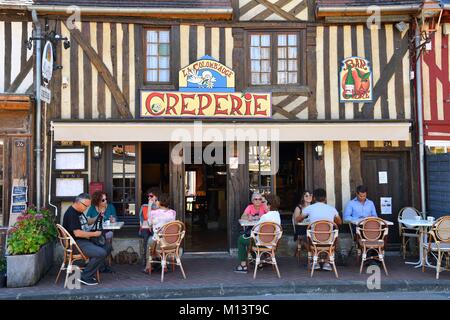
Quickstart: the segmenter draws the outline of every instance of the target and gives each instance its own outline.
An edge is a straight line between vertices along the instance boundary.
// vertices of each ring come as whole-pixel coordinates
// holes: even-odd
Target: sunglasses
[[[262,201],[262,198],[256,198],[253,200]]]
[[[149,194],[148,196],[149,198],[153,198],[156,197],[152,194]]]
[[[106,202],[107,200],[107,198],[105,198],[101,199],[102,202]]]
[[[81,203],[86,209],[88,206],[82,202],[78,202]]]

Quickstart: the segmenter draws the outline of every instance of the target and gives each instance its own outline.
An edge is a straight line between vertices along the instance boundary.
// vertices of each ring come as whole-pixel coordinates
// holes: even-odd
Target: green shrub
[[[8,247],[8,251],[10,255],[17,255],[32,254],[38,252],[41,247],[56,237],[57,233],[54,215],[47,209],[38,210],[34,207],[30,207],[18,217],[17,221],[14,225],[8,232],[8,239],[7,243]]]

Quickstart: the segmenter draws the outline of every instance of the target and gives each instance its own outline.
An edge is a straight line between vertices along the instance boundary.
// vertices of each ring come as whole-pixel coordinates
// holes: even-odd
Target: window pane
[[[261,46],[264,47],[269,47],[270,45],[270,35],[262,35],[261,38]]]
[[[270,48],[262,48],[261,51],[261,59],[269,59],[270,57]]]
[[[289,60],[288,66],[288,70],[291,71],[297,71],[297,60]]]
[[[285,35],[278,35],[278,46],[286,46],[287,44],[287,36]]]
[[[158,45],[156,44],[151,44],[147,46],[147,55],[156,55],[158,54],[157,49],[158,49]]]
[[[286,84],[287,82],[286,72],[278,72],[278,83],[281,84]]]
[[[157,33],[158,32],[150,30],[152,31],[147,31],[147,40],[148,42],[157,43],[158,39]]]
[[[169,70],[160,70],[159,73],[159,81],[164,82],[168,82],[169,80]]]
[[[168,69],[169,67],[169,57],[160,57],[159,60],[159,67],[163,69]]]
[[[160,31],[159,36],[160,34],[159,42],[162,43],[169,43],[170,41],[170,32],[168,31]]]
[[[289,72],[289,83],[297,83],[297,72]]]
[[[258,59],[262,58],[260,56],[260,49],[256,47],[252,47],[251,50],[251,59]]]
[[[268,73],[262,73],[261,76],[261,84],[270,84],[270,74]]]
[[[259,73],[252,73],[252,84],[260,84],[260,80]]]
[[[291,58],[296,59],[297,57],[297,48],[295,47],[289,47],[288,54],[288,58]]]
[[[257,60],[252,60],[251,63],[251,71],[254,72],[259,72],[261,70],[260,67],[260,62]]]
[[[288,45],[291,46],[297,46],[297,35],[288,35]]]
[[[258,35],[251,35],[251,46],[256,46],[257,48],[260,44],[260,36]]]
[[[287,57],[287,48],[285,47],[283,48],[278,48],[278,58],[281,59],[286,59]]]
[[[279,60],[278,63],[278,70],[281,71],[285,71],[286,69],[286,60]]]
[[[261,63],[261,71],[266,72],[270,72],[271,70],[270,66],[270,62],[267,60],[263,60]]]
[[[161,44],[160,43],[159,48],[158,54],[161,55],[168,56],[169,54],[169,48],[170,48],[169,44]]]
[[[113,192],[113,201],[116,202],[122,202],[124,198],[123,189],[114,189]]]
[[[158,60],[156,56],[148,56],[147,59],[147,68],[150,69],[154,69],[158,67]]]
[[[147,70],[147,81],[152,82],[157,82],[158,80],[158,71],[156,70]]]

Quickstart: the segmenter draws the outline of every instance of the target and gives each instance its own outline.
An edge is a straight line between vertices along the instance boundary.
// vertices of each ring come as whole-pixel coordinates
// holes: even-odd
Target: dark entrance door
[[[375,204],[378,215],[383,219],[394,222],[394,225],[389,227],[388,243],[392,245],[394,243],[399,244],[398,224],[397,219],[399,210],[406,206],[411,206],[410,181],[410,174],[409,157],[407,152],[362,152],[362,174],[363,182],[368,188],[368,196]],[[392,214],[381,214],[380,197],[392,198]]]

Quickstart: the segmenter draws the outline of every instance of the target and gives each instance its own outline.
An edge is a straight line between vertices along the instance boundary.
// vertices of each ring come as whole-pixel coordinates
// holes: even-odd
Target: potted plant
[[[0,256],[0,288],[6,287],[6,259],[4,256]]]
[[[54,240],[57,234],[54,215],[49,210],[45,209],[38,210],[34,207],[30,207],[20,215],[13,227],[8,230],[7,249],[7,287],[20,287],[33,285],[39,281],[51,267],[53,259]]]

